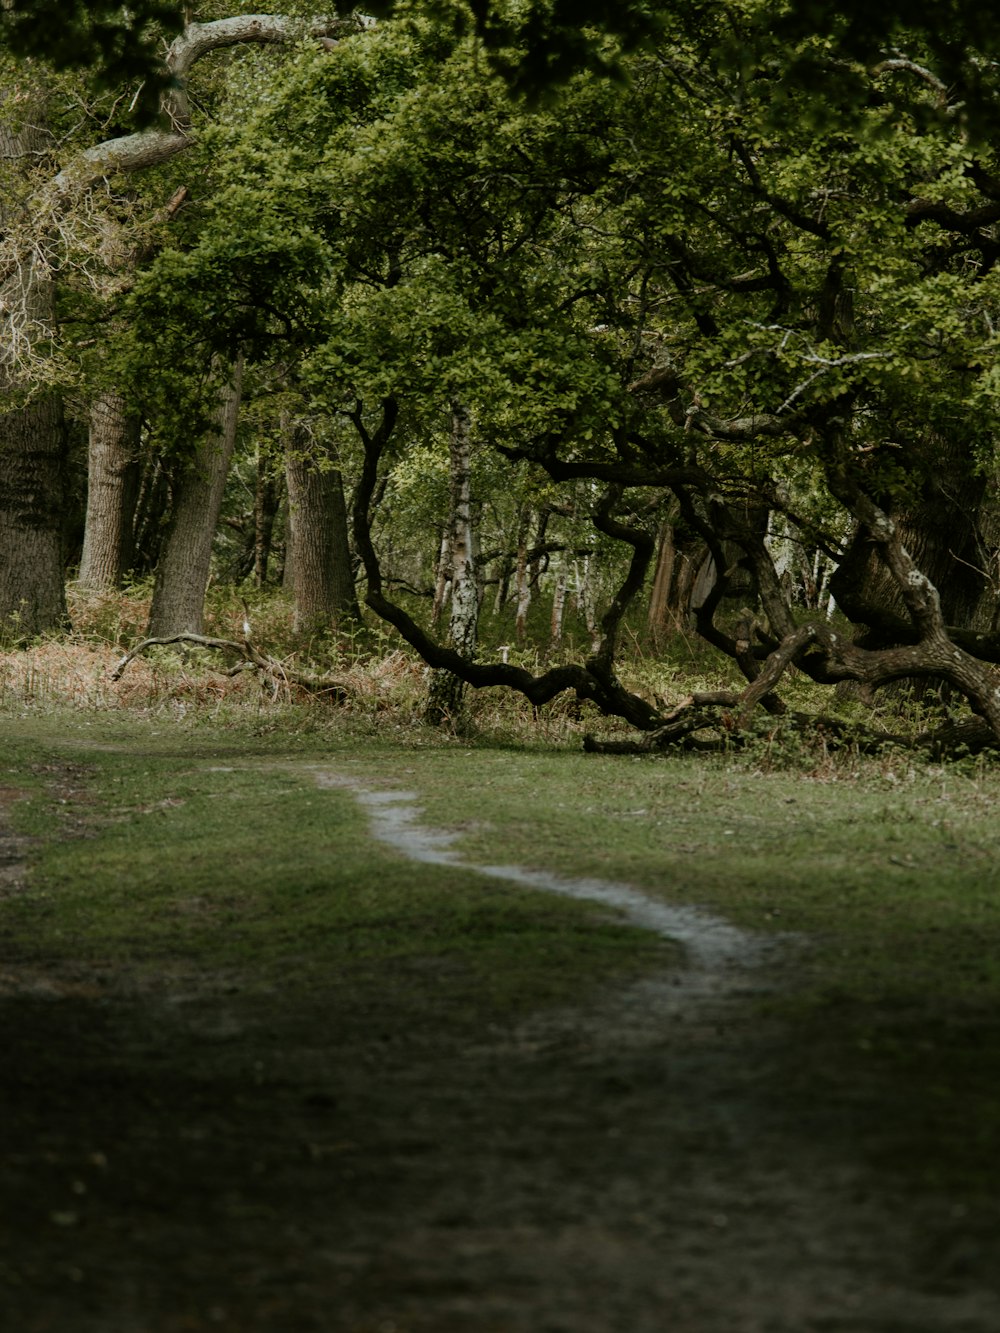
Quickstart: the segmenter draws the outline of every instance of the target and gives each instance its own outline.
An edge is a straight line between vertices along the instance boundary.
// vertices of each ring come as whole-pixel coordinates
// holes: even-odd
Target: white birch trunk
[[[480,597],[475,563],[476,537],[474,529],[471,489],[471,421],[466,407],[455,405],[452,411],[452,426],[449,449],[450,456],[451,508],[450,519],[451,593],[448,640],[449,645],[468,660],[474,658],[477,647]],[[436,724],[456,720],[460,713],[464,692],[464,682],[450,672],[440,670],[432,673],[426,718]]]

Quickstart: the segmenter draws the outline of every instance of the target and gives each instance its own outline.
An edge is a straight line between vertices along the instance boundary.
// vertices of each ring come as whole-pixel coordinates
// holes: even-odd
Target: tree
[[[468,411],[460,402],[452,405],[449,443],[450,507],[447,546],[450,586],[450,609],[447,641],[449,647],[471,661],[476,654],[481,593],[476,568],[476,540],[471,491],[471,439],[472,427]],[[433,674],[425,717],[434,724],[455,723],[460,718],[465,681],[451,672],[438,671]]]
[[[235,446],[243,373],[242,359],[238,359],[220,392],[215,428],[204,436],[178,480],[170,528],[157,570],[148,631],[150,637],[167,637],[178,633],[202,633],[205,594],[210,574],[212,547],[231,459]]]
[[[66,220],[97,184],[120,175],[130,175],[166,162],[193,143],[194,127],[185,81],[194,65],[211,52],[241,43],[286,43],[303,34],[324,35],[353,26],[338,20],[296,20],[274,15],[248,15],[188,26],[170,43],[163,66],[164,113],[170,127],[140,130],[82,150],[62,170],[36,188],[34,175],[22,171],[20,188],[10,191],[0,220],[3,309],[9,332],[0,382],[5,411],[0,419],[0,479],[4,501],[0,522],[0,623],[26,637],[57,627],[65,620],[61,532],[64,448],[61,405],[42,352],[53,335],[56,269]],[[33,164],[47,145],[41,121],[41,93],[26,96],[30,79],[3,91],[3,147],[9,163]],[[95,457],[92,475],[104,483],[95,490],[91,521],[105,513],[116,532],[125,533],[127,488],[121,487],[113,501],[108,486],[129,474],[120,457],[109,466],[104,457]],[[101,25],[106,7],[92,7],[88,16],[79,5],[70,14],[61,11],[70,40],[83,23],[103,51],[106,32]],[[123,402],[112,411],[97,407],[99,424],[93,437],[97,453],[110,449],[109,425],[130,415]],[[96,551],[120,540],[116,535],[90,532],[85,577],[94,578]],[[136,17],[140,27],[134,30],[125,19],[115,21],[130,41],[145,21],[164,17],[170,7],[145,5]],[[16,11],[9,20],[30,44],[36,29]],[[107,554],[106,565],[121,566],[122,551]],[[129,446],[119,441],[119,454]]]
[[[286,437],[286,473],[292,539],[290,552],[291,582],[294,599],[293,629],[300,635],[325,634],[360,621],[349,546],[348,519],[342,472],[332,449],[315,445],[304,423],[286,415],[284,426]]]
[[[154,119],[160,111],[160,97],[171,87],[171,75],[163,69],[159,41],[163,34],[175,33],[183,27],[186,5],[179,0],[132,0],[127,9],[115,0],[5,0],[0,8],[0,43],[20,57],[40,58],[56,69],[85,68],[98,85],[118,90],[136,79],[141,83],[135,96],[136,108],[148,119]]]
[[[995,729],[999,719],[987,663],[998,648],[991,636],[946,621],[941,596],[906,545],[918,528],[928,553],[934,537],[924,503],[942,450],[964,467],[963,494],[975,495],[977,466],[991,467],[996,376],[994,248],[1000,205],[993,159],[953,104],[968,90],[946,86],[916,31],[903,55],[874,48],[865,63],[845,62],[824,33],[780,34],[776,9],[766,0],[740,8],[708,4],[693,13],[657,10],[660,36],[627,56],[628,85],[578,74],[567,81],[556,106],[516,104],[467,46],[418,21],[366,35],[331,53],[304,58],[228,147],[220,206],[239,243],[210,225],[174,277],[188,293],[229,292],[206,337],[293,356],[317,403],[356,422],[364,458],[354,529],[370,604],[432,663],[475,685],[509,685],[539,703],[568,687],[667,742],[719,717],[706,700],[676,719],[620,685],[614,668],[619,628],[650,567],[663,492],[672,493],[688,535],[705,543],[718,578],[697,612],[700,631],[739,663],[748,685],[721,702],[742,722],[756,703],[781,711],[774,685],[791,662],[821,681],[858,680],[869,689],[914,673],[949,679]],[[455,400],[470,405],[482,434],[503,457],[544,471],[557,488],[590,483],[594,532],[623,553],[620,578],[607,597],[591,658],[535,675],[501,662],[462,658],[387,594],[370,510],[419,419]],[[860,532],[886,575],[876,611],[895,615],[892,634],[869,647],[815,616],[803,621],[777,571],[762,518],[769,514],[805,545],[840,563],[845,532]],[[760,602],[759,615],[734,617],[726,605],[737,571]],[[148,286],[141,295],[153,325],[166,300]],[[847,80],[853,93],[831,106],[826,95]],[[821,97],[799,77],[807,65]]]
[[[134,519],[140,479],[139,441],[140,423],[122,394],[109,390],[98,395],[91,406],[88,457],[87,506],[83,546],[78,581],[82,587],[96,591],[119,587],[132,562],[134,543]]]
[[[63,460],[66,451],[60,398],[46,386],[31,399],[17,393],[18,323],[14,323],[0,355],[0,633],[21,639],[62,627],[66,618],[62,549]],[[4,198],[0,202],[0,230],[23,231],[25,200],[35,161],[48,149],[45,127],[44,91],[29,79],[17,87],[0,88],[0,159],[5,163],[8,179]],[[20,264],[0,269],[0,310],[22,312],[25,321],[50,332],[54,321],[54,291],[51,278],[36,255],[28,253]]]

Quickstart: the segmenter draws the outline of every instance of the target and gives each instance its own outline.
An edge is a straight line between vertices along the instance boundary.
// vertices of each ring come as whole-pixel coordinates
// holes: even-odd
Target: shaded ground
[[[675,973],[596,996],[581,1009],[545,1013],[517,1025],[471,1030],[449,1025],[447,960],[411,961],[362,992],[332,980],[321,988],[262,991],[245,978],[202,974],[181,957],[131,969],[51,969],[5,952],[0,963],[3,1206],[0,1212],[0,1328],[29,1333],[160,1333],[220,1329],[243,1333],[663,1333],[912,1333],[1000,1329],[996,1204],[955,1207],[928,1183],[916,1192],[873,1164],[897,1137],[892,1092],[839,1060],[843,1051],[790,1049],[782,1022],[762,1019],[752,972],[700,993]],[[769,962],[771,982],[794,986],[795,955]],[[10,844],[0,892],[18,892],[17,846]]]

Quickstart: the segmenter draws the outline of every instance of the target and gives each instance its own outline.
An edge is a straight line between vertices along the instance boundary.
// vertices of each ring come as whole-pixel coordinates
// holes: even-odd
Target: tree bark
[[[55,396],[48,394],[26,406],[11,410],[0,416],[0,633],[18,643],[43,633],[65,629],[67,618],[64,585],[62,538],[62,504],[64,484],[64,436],[61,404]]]
[[[183,633],[201,633],[203,628],[204,600],[210,574],[212,546],[235,442],[242,382],[242,360],[233,366],[232,378],[221,394],[216,429],[200,443],[192,462],[185,472],[175,498],[173,518],[157,570],[148,631],[150,638]]]
[[[451,593],[448,645],[464,658],[472,660],[476,655],[480,598],[475,562],[476,545],[471,496],[471,423],[468,411],[464,406],[454,405],[452,412],[452,426],[449,444],[450,466],[450,525]],[[437,670],[432,673],[425,719],[434,725],[455,721],[461,713],[465,684],[459,677],[445,670]]]
[[[259,455],[258,460],[254,512],[254,583],[259,589],[266,584],[273,542],[275,524],[282,500],[280,481],[273,473],[270,459]]]
[[[18,335],[27,325],[51,330],[54,323],[54,294],[50,275],[32,254],[27,254],[0,280],[0,306],[9,320],[9,337],[0,351],[0,421],[0,632],[19,641],[65,626],[66,618],[63,565],[62,519],[65,484],[65,437],[61,401],[47,389],[22,405],[11,405],[17,369]],[[0,160],[8,160],[14,172],[27,171],[47,145],[40,97],[35,104],[8,106],[9,94],[0,90]],[[0,229],[18,221],[16,198],[0,199]]]
[[[528,574],[527,552],[528,548],[528,526],[530,519],[530,512],[526,506],[522,511],[518,528],[515,579],[516,598],[515,629],[516,641],[520,647],[525,643],[527,632],[527,620],[531,599],[531,586]]]
[[[553,590],[550,623],[550,632],[549,655],[555,654],[562,645],[565,606],[568,592],[567,561],[566,552],[558,555],[558,566]]]
[[[890,513],[913,560],[940,590],[943,618],[952,627],[983,632],[995,629],[998,607],[997,584],[997,549],[1000,544],[1000,509],[995,488],[981,475],[968,476],[968,461],[955,457],[955,450],[943,450],[942,477],[947,477],[947,486],[936,481],[918,504]],[[867,529],[860,527],[829,586],[840,608],[854,620],[871,627],[863,641],[867,646],[894,641],[892,631],[880,621],[880,611],[894,618],[906,613],[902,598]]]
[[[673,522],[669,519],[662,523],[658,535],[655,569],[648,607],[647,627],[654,646],[660,649],[668,629],[668,603],[674,580],[676,553]]]
[[[294,599],[293,628],[299,635],[336,631],[346,621],[360,621],[360,612],[353,580],[348,534],[348,519],[342,475],[328,451],[312,444],[304,429],[287,424],[286,473],[294,536],[291,548],[291,581]]]
[[[90,590],[119,588],[125,574],[131,567],[134,548],[134,522],[139,490],[140,468],[138,455],[139,420],[129,413],[124,398],[113,389],[99,395],[91,407],[89,436],[87,509],[82,556],[78,578],[79,585]]]

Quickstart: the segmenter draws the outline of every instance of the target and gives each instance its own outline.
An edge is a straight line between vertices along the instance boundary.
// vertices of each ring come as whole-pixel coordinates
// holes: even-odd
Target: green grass
[[[602,919],[594,909],[497,885],[459,868],[419,866],[372,842],[364,813],[348,792],[319,789],[306,762],[320,762],[327,749],[301,742],[287,750],[278,742],[228,730],[166,728],[123,721],[102,725],[100,748],[93,748],[78,715],[0,721],[8,778],[29,793],[11,812],[19,830],[42,840],[31,856],[33,873],[28,890],[5,905],[5,942],[27,961],[90,963],[146,976],[177,963],[260,985],[309,988],[332,976],[378,986],[378,969],[414,965],[446,970],[458,1013],[501,1014],[574,997],[613,975],[634,973],[665,959],[667,947]]]
[[[760,767],[754,756],[627,758],[591,755],[536,739],[520,745],[455,741],[387,717],[347,716],[292,709],[224,721],[25,709],[0,717],[4,782],[24,790],[11,818],[36,839],[28,889],[4,905],[3,949],[29,963],[106,968],[123,985],[155,986],[176,969],[197,971],[201,984],[296,992],[333,984],[360,1009],[377,1015],[387,992],[412,1023],[476,1029],[551,1004],[585,1002],[601,986],[673,964],[671,949],[585,905],[513,889],[457,867],[416,865],[371,841],[363,812],[348,791],[317,788],[310,766],[347,774],[363,785],[418,791],[426,824],[459,831],[458,850],[472,862],[504,862],[626,881],[668,901],[702,905],[747,928],[792,933],[786,986],[754,1004],[786,1027],[788,1052],[787,1089],[818,1134],[850,1133],[862,1154],[913,1185],[980,1199],[1000,1185],[1000,876],[999,775],[985,767],[914,766],[905,757],[816,763],[813,773]]]

